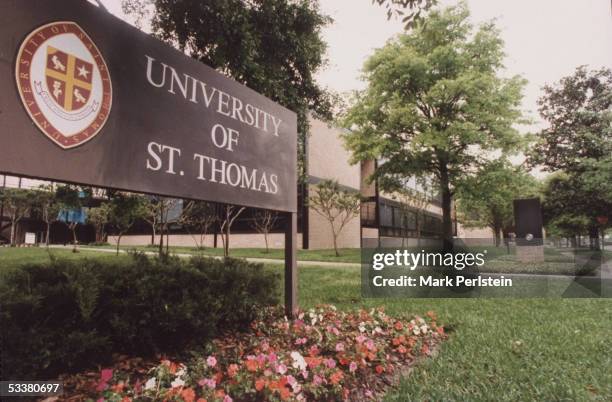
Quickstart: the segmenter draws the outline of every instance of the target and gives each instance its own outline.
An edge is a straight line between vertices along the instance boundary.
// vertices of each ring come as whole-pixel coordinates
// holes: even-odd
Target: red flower
[[[291,392],[288,388],[284,387],[282,387],[279,392],[280,392],[281,401],[282,400],[287,400],[291,396]]]
[[[336,370],[330,377],[330,382],[333,384],[337,384],[342,380],[343,376],[343,372],[340,370]]]
[[[394,326],[397,331],[401,331],[403,329],[403,325],[401,321],[396,321],[395,325]]]
[[[181,391],[181,396],[185,402],[193,402],[195,399],[195,392],[190,388],[186,388]]]
[[[255,389],[258,391],[264,390],[266,383],[265,379],[261,378],[260,378],[255,381]]]
[[[247,370],[252,372],[257,371],[257,370],[259,366],[258,362],[254,359],[250,360],[246,360],[245,363]]]
[[[239,370],[239,366],[236,364],[230,364],[227,371],[229,377],[234,377],[238,371]]]
[[[378,364],[375,368],[375,370],[378,374],[382,374],[385,370],[385,368],[383,366],[379,365]]]

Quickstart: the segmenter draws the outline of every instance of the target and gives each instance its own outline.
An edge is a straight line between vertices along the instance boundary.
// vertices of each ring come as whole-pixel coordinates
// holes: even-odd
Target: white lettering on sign
[[[218,113],[231,118],[242,123],[278,137],[282,120],[268,112],[248,103],[245,104],[242,100],[217,88],[212,87],[192,76],[178,72],[175,68],[164,63],[156,61],[153,57],[146,55],[147,62],[146,77],[150,85],[157,88],[162,88],[172,95],[179,96],[190,102],[203,105]]]

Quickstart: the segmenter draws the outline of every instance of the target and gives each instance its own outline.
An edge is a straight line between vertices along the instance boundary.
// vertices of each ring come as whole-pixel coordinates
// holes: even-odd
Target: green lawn
[[[0,247],[0,276],[4,273],[24,263],[39,263],[48,262],[52,256],[73,259],[88,257],[92,257],[108,259],[113,258],[126,258],[125,255],[117,257],[113,254],[81,250],[77,253],[73,253],[71,249],[47,249],[43,247],[14,248],[6,247]]]
[[[454,400],[499,401],[537,400],[542,401],[565,401],[612,400],[612,300],[603,299],[362,299],[360,292],[360,270],[355,268],[302,267],[299,273],[300,300],[303,308],[329,302],[343,309],[366,308],[383,305],[390,314],[422,314],[433,309],[450,329],[450,338],[442,347],[438,356],[419,365],[401,384],[399,388],[390,392],[385,399],[392,401]],[[44,249],[0,249],[0,268],[13,267],[20,262],[41,261],[48,257]],[[76,258],[96,255],[84,252],[76,255],[64,250],[53,250],[53,254]],[[282,271],[282,266],[270,265],[268,269]],[[118,258],[111,255],[102,255],[101,258]]]
[[[361,254],[360,249],[354,248],[346,248],[344,249],[339,249],[340,256],[336,257],[333,249],[309,250],[298,250],[298,259],[305,261],[345,262],[350,263],[361,263]],[[266,253],[265,249],[261,248],[231,248],[229,256],[237,258],[255,258],[278,259],[284,259],[284,249],[271,249]],[[223,248],[213,248],[199,249],[191,247],[170,246],[171,253],[203,254],[201,255],[223,256]],[[148,246],[121,246],[121,249],[127,250],[134,249],[144,251],[156,251],[158,247]],[[93,247],[106,248],[116,248],[113,246],[83,246],[89,248]]]

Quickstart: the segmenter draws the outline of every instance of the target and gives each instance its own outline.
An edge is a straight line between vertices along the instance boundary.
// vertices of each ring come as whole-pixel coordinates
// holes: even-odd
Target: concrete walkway
[[[298,266],[305,266],[335,267],[352,268],[360,268],[361,264],[357,263],[336,262],[322,261],[310,261],[298,260]],[[269,264],[284,264],[284,259],[260,258],[247,257],[246,260],[250,262]],[[83,246],[79,246],[78,249],[84,251],[111,253],[115,254],[117,250],[108,248],[98,248]],[[183,258],[189,258],[195,255],[194,254],[186,253],[170,253],[173,255]],[[64,249],[73,249],[72,245],[65,246],[61,245],[50,245],[49,248]],[[155,256],[159,253],[151,251],[141,251],[145,254],[151,256]],[[220,256],[204,255],[204,256],[214,258],[221,259],[224,257]],[[120,248],[119,253],[127,253],[128,251]]]

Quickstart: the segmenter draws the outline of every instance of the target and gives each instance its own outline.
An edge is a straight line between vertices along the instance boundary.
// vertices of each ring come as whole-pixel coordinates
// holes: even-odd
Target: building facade
[[[342,248],[360,248],[363,238],[376,239],[380,243],[393,245],[405,242],[409,239],[422,241],[439,237],[441,229],[441,209],[437,194],[424,194],[415,183],[407,183],[414,193],[422,196],[407,200],[395,194],[390,194],[380,190],[378,184],[370,179],[377,162],[370,161],[359,164],[350,164],[350,153],[346,150],[342,137],[344,130],[313,118],[310,122],[311,127],[306,146],[306,179],[298,188],[298,243],[301,248],[314,249],[332,248],[333,238],[329,222],[308,205],[307,198],[312,196],[318,183],[324,180],[336,180],[344,190],[361,194],[362,199],[361,210],[344,228],[338,238],[338,246]],[[257,213],[256,209],[246,208],[231,228],[230,247],[264,247],[264,236],[256,232],[254,222]],[[145,245],[159,242],[159,236],[153,237],[150,226],[140,221],[121,241],[123,245]],[[178,223],[170,224],[169,244],[173,246],[196,246],[196,234],[190,233]],[[20,224],[19,235],[23,241],[26,232],[37,233],[37,239],[42,240],[42,226],[35,216],[28,216]],[[270,248],[284,248],[283,220],[278,218],[272,228],[268,241]],[[0,176],[0,186],[30,188],[36,188],[45,182]],[[70,241],[70,235],[62,223],[55,223],[49,240],[55,243],[64,243]],[[205,246],[210,247],[221,247],[218,224],[205,238]],[[86,243],[94,241],[93,229],[83,225],[79,230],[79,242]],[[4,231],[0,232],[0,241],[8,241],[7,216],[3,214]],[[108,242],[112,244],[116,241],[111,228]],[[99,194],[98,199],[103,199],[105,195]]]

